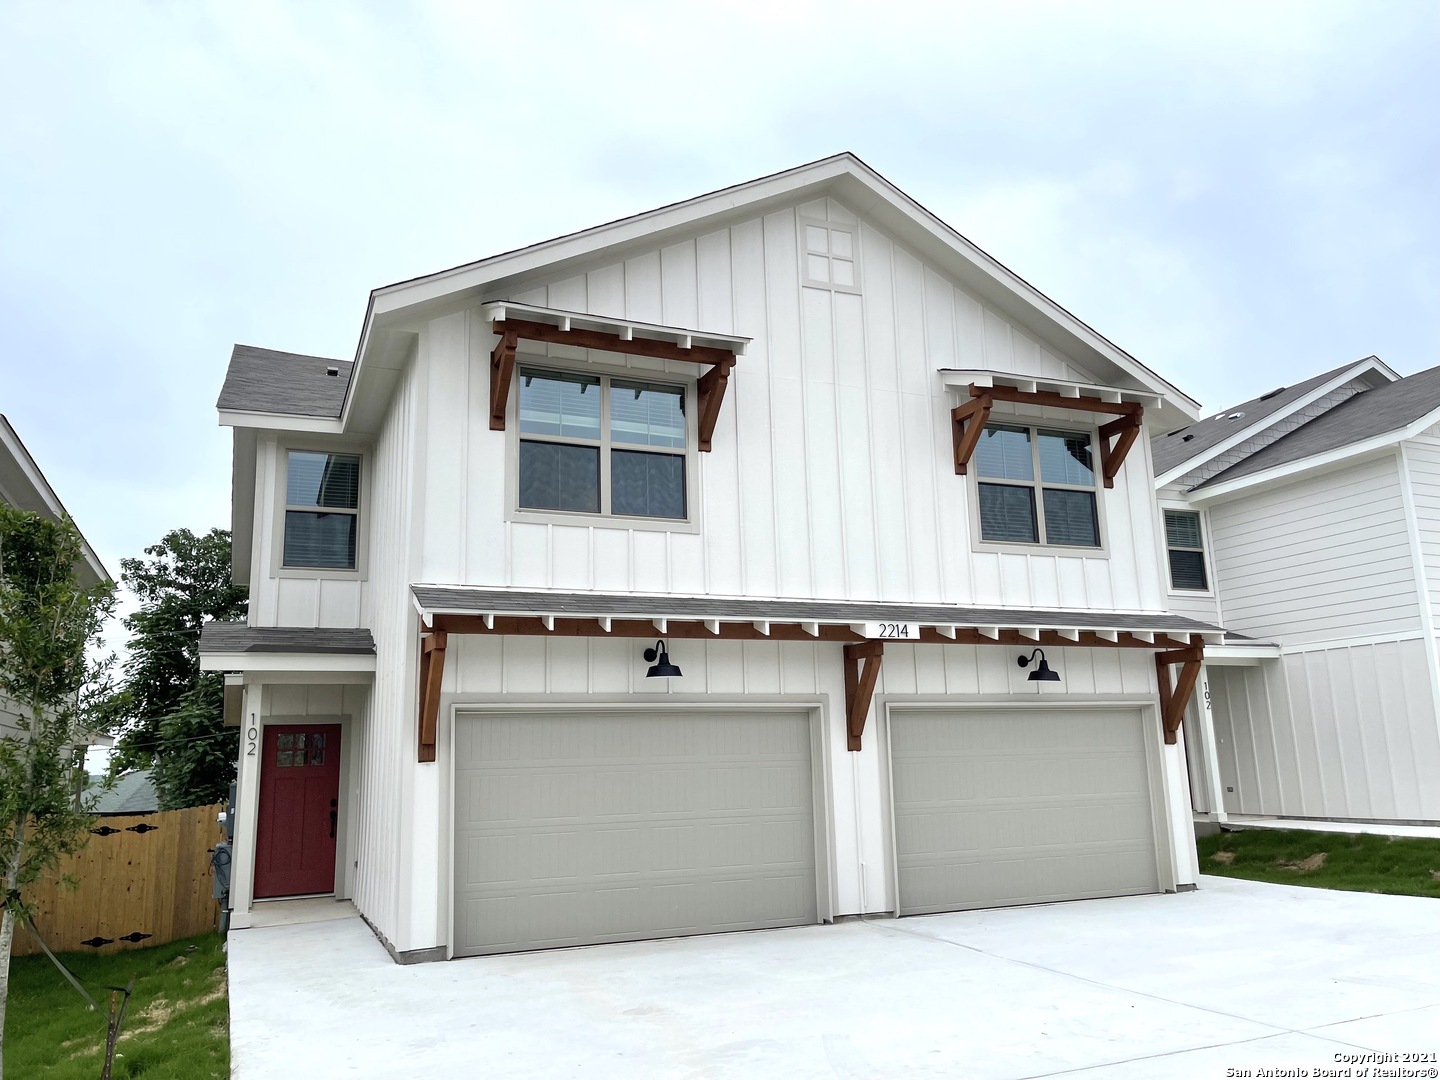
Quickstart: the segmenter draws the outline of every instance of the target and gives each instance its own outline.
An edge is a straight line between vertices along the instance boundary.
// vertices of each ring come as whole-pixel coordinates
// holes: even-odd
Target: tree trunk
[[[4,1069],[3,1062],[4,1036],[8,996],[12,946],[15,927],[15,913],[11,904],[6,903],[0,923],[0,1080],[3,1080]],[[4,888],[6,897],[13,888],[18,876],[23,856],[26,820],[22,815],[15,824],[15,846],[11,856],[10,865],[5,868]]]

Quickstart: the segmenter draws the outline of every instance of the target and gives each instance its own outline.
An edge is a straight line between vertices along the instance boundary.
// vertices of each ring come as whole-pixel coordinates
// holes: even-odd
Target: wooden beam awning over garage
[[[524,591],[465,586],[413,584],[410,591],[422,625],[421,658],[420,761],[434,760],[440,687],[448,637],[458,634],[560,637],[602,637],[826,642],[844,645],[848,749],[858,750],[886,644],[993,645],[1027,650],[1034,647],[1143,649],[1156,653],[1163,686],[1168,689],[1169,664],[1185,664],[1179,683],[1162,701],[1166,740],[1172,743],[1207,641],[1220,642],[1223,630],[1177,615],[1006,609],[885,603]],[[905,628],[905,635],[885,635],[884,627]]]
[[[1142,431],[1144,408],[1160,406],[1162,397],[1152,392],[980,370],[941,369],[943,385],[960,390],[963,401],[951,411],[955,474],[964,476],[995,403],[999,402],[1114,416],[1099,428],[1102,481],[1110,489],[1128,453]]]
[[[491,301],[482,305],[482,316],[500,337],[491,354],[490,429],[504,431],[506,409],[520,340],[628,355],[686,362],[707,366],[709,370],[698,379],[698,441],[701,452],[710,452],[713,434],[732,367],[752,339],[503,301]]]

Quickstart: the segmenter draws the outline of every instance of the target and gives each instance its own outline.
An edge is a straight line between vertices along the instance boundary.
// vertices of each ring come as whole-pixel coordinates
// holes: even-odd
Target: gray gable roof
[[[1356,395],[1197,486],[1200,489],[1260,472],[1403,429],[1428,414],[1440,410],[1440,367],[1435,367]]]
[[[1253,429],[1262,422],[1361,361],[1327,371],[1302,382],[1230,407],[1215,415],[1153,439],[1150,443],[1156,478],[1161,477],[1234,435]],[[1245,414],[1241,420],[1227,419],[1236,412]]]
[[[119,776],[110,788],[99,793],[93,810],[95,814],[108,815],[140,814],[159,811],[158,796],[150,770],[139,770]]]
[[[265,653],[344,654],[374,655],[375,648],[371,632],[366,628],[296,627],[252,627],[245,623],[212,621],[202,625],[199,650],[202,654]]]
[[[265,349],[237,344],[234,349],[217,404],[218,410],[302,416],[332,419],[340,418],[350,381],[354,362]]]

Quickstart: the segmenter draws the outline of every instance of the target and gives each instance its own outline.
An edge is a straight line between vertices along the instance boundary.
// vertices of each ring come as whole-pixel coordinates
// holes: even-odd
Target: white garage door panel
[[[456,859],[457,953],[487,953],[816,922],[816,885],[809,718],[805,713],[522,714],[461,719],[456,728]]]
[[[896,712],[891,717],[891,750],[901,914],[911,914],[1157,891],[1159,887],[1148,769],[1140,715],[1132,712],[1062,711],[971,712],[958,711]]]

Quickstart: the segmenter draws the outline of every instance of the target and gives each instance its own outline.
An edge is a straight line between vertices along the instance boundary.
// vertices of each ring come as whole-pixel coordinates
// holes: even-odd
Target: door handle
[[[336,839],[337,819],[337,800],[333,798],[330,802],[331,809],[329,813],[330,829],[329,835],[331,839]]]

